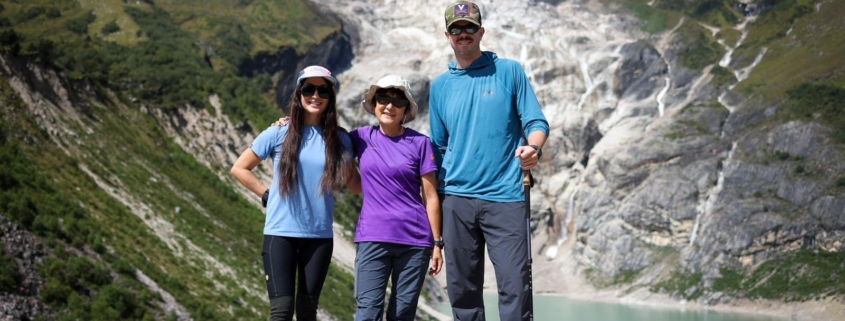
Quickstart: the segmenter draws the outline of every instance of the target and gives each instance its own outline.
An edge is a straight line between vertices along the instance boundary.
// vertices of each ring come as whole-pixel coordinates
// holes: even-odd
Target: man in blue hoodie
[[[447,270],[447,289],[455,321],[484,320],[483,291],[485,243],[495,270],[498,287],[500,320],[529,320],[528,250],[524,195],[521,183],[523,170],[530,170],[537,165],[550,129],[524,70],[518,62],[497,57],[496,53],[480,51],[480,43],[485,31],[478,6],[472,2],[460,1],[447,6],[445,13],[446,35],[457,59],[448,65],[449,70],[435,79],[430,90],[430,118],[431,138],[442,166],[438,175],[441,182],[444,251]],[[527,144],[523,144],[523,137],[527,137]]]

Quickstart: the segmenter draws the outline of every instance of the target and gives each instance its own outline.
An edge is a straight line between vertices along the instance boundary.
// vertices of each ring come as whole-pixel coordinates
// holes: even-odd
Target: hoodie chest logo
[[[495,93],[494,92],[492,89],[485,89],[483,90],[482,91],[482,96],[491,96]]]

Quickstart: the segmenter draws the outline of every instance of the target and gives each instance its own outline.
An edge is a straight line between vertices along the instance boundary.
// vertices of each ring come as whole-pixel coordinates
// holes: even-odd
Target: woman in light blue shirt
[[[318,66],[308,66],[299,73],[296,89],[288,105],[291,120],[289,126],[269,128],[260,134],[235,163],[231,171],[238,181],[254,193],[262,196],[262,203],[267,209],[264,232],[263,259],[272,320],[293,320],[294,310],[298,321],[315,320],[320,294],[328,271],[333,249],[332,216],[334,208],[333,192],[345,186],[355,193],[360,193],[360,178],[353,159],[351,144],[348,134],[337,123],[336,92],[337,79],[325,68]],[[268,157],[272,157],[275,167],[272,184],[268,188],[250,171]]]

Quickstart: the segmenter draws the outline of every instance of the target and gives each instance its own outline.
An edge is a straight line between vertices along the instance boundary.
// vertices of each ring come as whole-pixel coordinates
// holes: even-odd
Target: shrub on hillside
[[[22,276],[19,272],[17,263],[14,258],[7,256],[5,252],[0,248],[0,292],[15,293],[20,284]]]
[[[109,284],[103,288],[93,301],[91,308],[92,320],[110,320],[133,319],[139,319],[144,315],[144,310],[137,302],[132,292],[116,284]]]
[[[13,29],[9,30],[6,30],[0,33],[0,50],[14,55],[18,55],[20,53],[22,37]],[[2,27],[2,19],[0,19],[0,27]]]
[[[240,23],[233,21],[229,24],[229,27],[220,31],[215,35],[222,40],[222,45],[215,49],[218,55],[226,60],[234,66],[239,66],[250,59],[250,52],[252,49],[253,45],[248,34]]]
[[[742,17],[740,13],[733,8],[735,2],[728,0],[708,0],[704,1],[699,1],[693,8],[688,9],[688,13],[695,18],[714,25],[724,26],[724,22],[730,25],[736,25]]]
[[[77,18],[68,20],[66,23],[66,27],[73,32],[80,34],[86,34],[88,31],[88,25],[97,19],[95,15],[94,15],[93,11],[89,11],[89,12]]]
[[[47,17],[51,19],[55,19],[61,17],[61,11],[57,8],[51,8],[47,10],[46,15]]]
[[[789,99],[785,106],[785,112],[787,117],[795,119],[810,120],[816,120],[830,127],[834,130],[833,138],[840,143],[845,143],[845,106],[845,88],[832,85],[816,83],[804,83],[787,91]]]
[[[66,285],[56,279],[48,279],[46,283],[42,286],[41,293],[41,300],[49,305],[59,306],[63,306],[67,304],[68,298],[73,291],[73,289]]]
[[[46,12],[46,9],[42,7],[34,6],[36,7],[31,7],[23,12],[20,16],[16,17],[18,18],[18,23],[22,23],[33,19],[37,17]]]
[[[107,35],[120,31],[120,28],[116,21],[111,21],[113,22],[108,23],[102,27],[101,32],[105,35]]]
[[[678,38],[677,42],[682,44],[686,49],[680,56],[683,65],[693,70],[701,70],[708,65],[718,60],[720,56],[724,53],[724,49],[711,37],[709,37],[706,31],[697,24],[686,23],[684,27],[680,31],[683,36]]]
[[[46,65],[51,65],[56,56],[56,47],[54,42],[50,40],[46,39],[42,39],[34,43],[31,43],[26,46],[25,53],[34,57],[36,62]]]
[[[661,32],[670,28],[670,17],[662,10],[650,6],[646,4],[632,1],[627,1],[623,3],[626,8],[633,13],[636,17],[645,22],[645,24],[640,28],[644,31],[651,33],[656,33]]]
[[[715,65],[711,70],[711,75],[713,75],[712,83],[721,86],[725,86],[738,82],[733,72],[726,68],[718,65]]]
[[[63,272],[66,276],[66,280],[72,283],[76,288],[80,288],[89,286],[93,287],[102,286],[108,284],[112,281],[109,271],[104,268],[101,264],[95,264],[85,257],[73,257],[68,260]]]

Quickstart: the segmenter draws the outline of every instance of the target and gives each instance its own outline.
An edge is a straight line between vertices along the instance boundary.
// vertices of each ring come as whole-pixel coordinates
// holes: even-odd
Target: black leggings
[[[328,272],[333,249],[333,240],[329,238],[300,238],[265,235],[262,253],[269,300],[286,296],[293,297],[296,293],[297,309],[297,314],[304,312],[308,314],[315,313],[322,288]],[[314,311],[298,311],[302,308]],[[298,282],[298,290],[295,291],[295,286]]]

